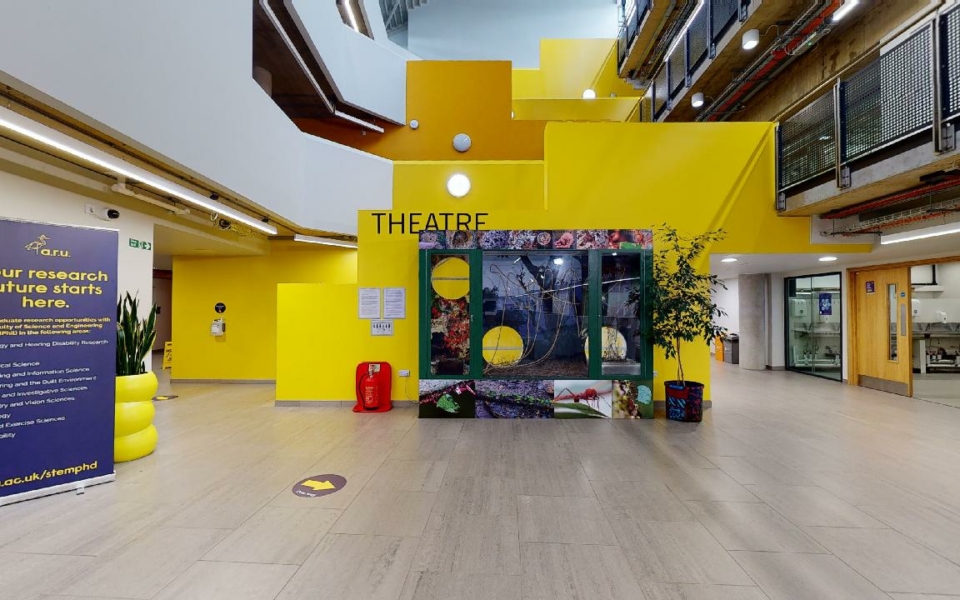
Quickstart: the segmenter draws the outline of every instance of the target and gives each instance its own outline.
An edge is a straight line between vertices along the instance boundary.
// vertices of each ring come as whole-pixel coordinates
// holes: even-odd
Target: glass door
[[[842,377],[842,326],[841,303],[841,273],[830,273],[785,279],[785,318],[786,364],[788,369],[840,381]]]

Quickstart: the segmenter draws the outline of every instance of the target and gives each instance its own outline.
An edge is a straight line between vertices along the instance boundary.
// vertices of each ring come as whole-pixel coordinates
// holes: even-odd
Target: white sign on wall
[[[388,287],[384,288],[383,301],[383,317],[386,319],[405,319],[406,291],[404,287]]]
[[[394,320],[371,320],[371,336],[394,336]]]
[[[380,319],[381,315],[381,297],[380,288],[359,288],[359,319]]]

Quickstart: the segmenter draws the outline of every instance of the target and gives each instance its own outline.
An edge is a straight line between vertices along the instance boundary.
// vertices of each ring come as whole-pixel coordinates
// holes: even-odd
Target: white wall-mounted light
[[[727,257],[722,259],[721,260],[722,263],[733,263],[738,262],[738,259],[734,257]]]
[[[466,152],[470,149],[472,145],[472,141],[469,135],[465,133],[459,133],[454,136],[453,141],[453,146],[457,151],[462,153]]]
[[[358,243],[346,241],[320,237],[297,234],[295,234],[292,239],[297,242],[332,246],[356,249]]]
[[[758,29],[752,29],[745,32],[742,36],[741,43],[742,49],[746,50],[750,50],[757,47],[759,45],[760,37],[760,33]]]
[[[881,235],[880,245],[885,245],[912,241],[947,235],[960,233],[960,223],[950,223],[911,231],[886,235]]]
[[[705,99],[703,92],[697,92],[692,95],[691,99],[691,103],[692,107],[696,108],[700,108],[704,105]]]
[[[837,22],[846,16],[859,2],[859,0],[845,0],[839,9],[836,10],[833,14],[832,21]]]
[[[470,180],[465,174],[458,173],[451,176],[448,180],[446,186],[448,191],[453,197],[460,198],[468,194],[471,188],[471,184]]]
[[[143,169],[3,107],[0,107],[0,128],[15,132],[43,145],[60,151],[82,161],[99,167],[111,173],[142,184],[167,195],[176,197],[188,203],[231,220],[243,223],[252,228],[274,236],[278,230],[271,225],[206,197],[185,187],[163,178]]]
[[[819,258],[820,263],[821,262],[833,262],[838,260],[838,257],[834,256],[824,256]]]
[[[596,97],[596,92],[592,89],[588,88],[583,91],[582,96],[583,99],[595,99]]]
[[[687,31],[692,24],[694,20],[705,5],[706,0],[698,0],[698,3],[681,29],[677,34],[674,40],[669,47],[664,57],[664,62],[668,61],[672,53],[683,39]]]

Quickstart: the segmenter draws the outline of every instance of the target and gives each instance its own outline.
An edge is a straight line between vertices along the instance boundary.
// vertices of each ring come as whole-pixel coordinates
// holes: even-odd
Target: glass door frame
[[[845,322],[845,317],[843,313],[844,278],[842,272],[837,271],[828,272],[797,276],[784,277],[783,298],[784,358],[785,370],[836,382],[843,383],[843,371],[845,362],[843,352],[845,334],[844,330]],[[790,319],[790,301],[792,297],[789,292],[790,282],[802,279],[813,279],[819,277],[828,277],[836,276],[839,282],[839,288],[840,304],[839,308],[840,326],[839,330],[840,344],[840,379],[815,372],[815,359],[812,371],[803,370],[791,365],[790,344]]]

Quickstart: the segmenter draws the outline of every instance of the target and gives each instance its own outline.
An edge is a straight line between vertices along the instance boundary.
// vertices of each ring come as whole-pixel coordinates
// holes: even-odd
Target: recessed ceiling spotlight
[[[726,257],[721,260],[722,263],[733,263],[738,262],[738,259],[734,257]]]
[[[447,190],[454,198],[461,198],[468,194],[472,186],[470,180],[466,175],[459,173],[450,176],[447,182]]]
[[[592,89],[588,88],[583,91],[582,96],[583,99],[595,99],[596,97],[596,92]]]
[[[821,262],[833,262],[839,259],[835,256],[824,256],[819,258],[820,263]]]
[[[751,29],[744,33],[741,40],[741,45],[744,50],[751,50],[759,45],[760,37],[760,33],[758,29]]]

